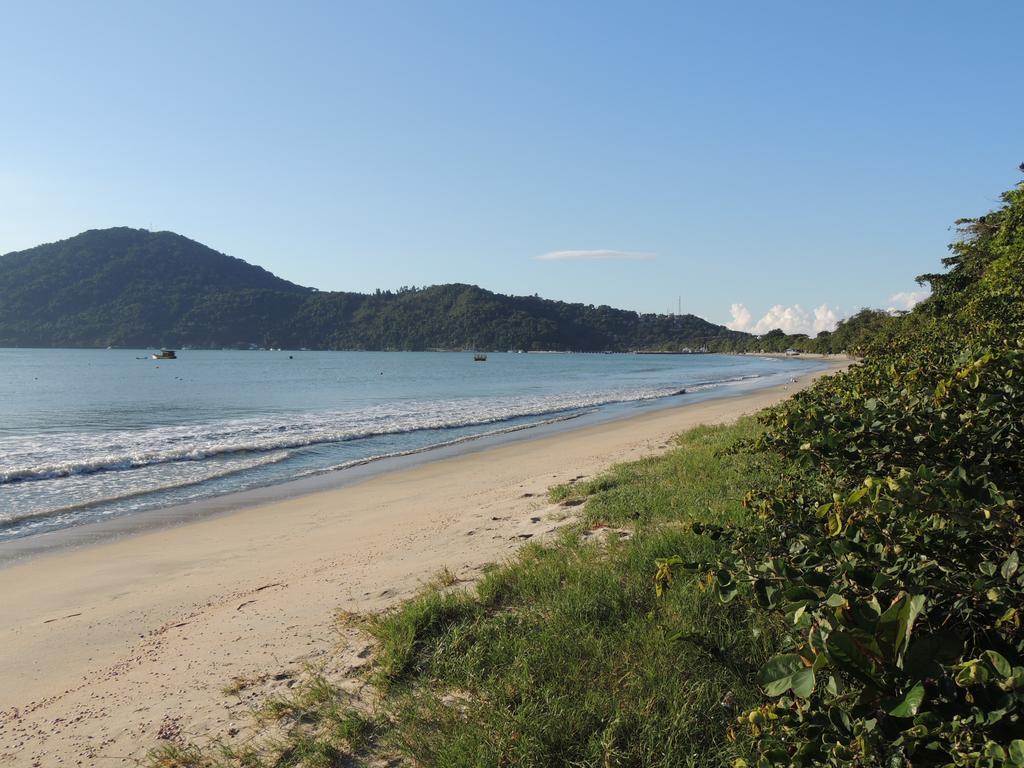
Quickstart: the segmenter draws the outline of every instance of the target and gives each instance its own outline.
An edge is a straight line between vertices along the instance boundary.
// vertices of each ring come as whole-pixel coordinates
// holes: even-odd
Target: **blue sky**
[[[123,225],[174,230],[307,286],[360,291],[457,281],[497,290],[649,311],[684,309],[718,322],[815,326],[865,306],[893,306],[892,295],[915,291],[914,275],[937,268],[957,217],[984,213],[1021,177],[1015,166],[1024,159],[1023,4],[1018,2],[704,3],[412,1],[354,3],[5,3],[0,31],[0,253],[59,239],[89,228]]]

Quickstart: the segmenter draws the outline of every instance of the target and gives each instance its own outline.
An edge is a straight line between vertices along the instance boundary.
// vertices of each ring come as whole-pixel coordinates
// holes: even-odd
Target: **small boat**
[[[177,359],[175,350],[162,349],[159,353],[154,353],[151,357],[155,360],[173,360]]]
[[[487,360],[487,355],[483,353],[475,353],[473,358],[475,362],[483,362]]]

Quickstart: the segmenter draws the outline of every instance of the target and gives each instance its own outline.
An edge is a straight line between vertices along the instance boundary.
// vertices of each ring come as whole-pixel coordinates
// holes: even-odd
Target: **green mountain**
[[[7,346],[77,347],[157,345],[165,341],[194,341],[199,324],[217,322],[216,308],[222,313],[219,319],[229,324],[222,332],[245,339],[246,324],[263,306],[284,306],[289,299],[298,304],[313,291],[282,280],[260,268],[218,252],[174,233],[115,228],[88,231],[72,238],[0,257],[0,344]]]
[[[323,292],[293,284],[266,271],[177,234],[120,227],[86,232],[62,241],[0,256],[0,346],[37,347],[232,347],[253,345],[312,349],[509,349],[582,351],[695,348],[704,345],[717,349],[746,347],[754,338],[693,316],[641,314],[609,307],[568,303],[527,296],[505,296],[470,285],[452,284],[372,293]]]

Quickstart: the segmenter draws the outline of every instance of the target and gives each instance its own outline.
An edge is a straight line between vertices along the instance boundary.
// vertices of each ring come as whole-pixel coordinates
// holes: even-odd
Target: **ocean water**
[[[807,361],[716,355],[673,356],[491,353],[483,364],[467,353],[421,353],[180,351],[178,361],[155,361],[143,350],[0,350],[0,542],[89,522],[269,485],[384,458],[598,414],[610,415],[679,398],[695,399],[783,381],[821,366]]]

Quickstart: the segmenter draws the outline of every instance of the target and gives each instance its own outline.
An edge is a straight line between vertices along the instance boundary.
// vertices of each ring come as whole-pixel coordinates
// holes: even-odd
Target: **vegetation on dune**
[[[852,765],[1024,766],[1024,590],[1022,500],[1024,465],[1024,185],[1004,195],[1004,207],[981,218],[961,222],[964,238],[952,246],[945,273],[924,276],[934,293],[918,310],[895,321],[871,344],[863,364],[823,382],[768,413],[757,450],[797,463],[804,471],[769,483],[757,483],[747,500],[761,525],[714,532],[730,545],[714,567],[716,590],[725,604],[738,595],[754,595],[758,615],[777,615],[789,628],[781,650],[760,672],[768,701],[741,719],[755,742],[752,756],[765,765]],[[708,571],[708,564],[682,553],[658,563],[661,587],[679,570]]]
[[[290,693],[268,699],[253,715],[259,729],[259,738],[244,739],[241,745],[220,739],[202,748],[193,743],[168,741],[150,752],[146,763],[152,768],[337,768],[348,765],[366,753],[374,738],[375,724],[360,710],[352,706],[351,697],[333,685],[321,675],[313,673]]]
[[[652,588],[648,566],[656,559],[683,548],[696,558],[717,554],[718,545],[690,531],[693,522],[742,518],[741,496],[751,473],[769,475],[775,468],[742,455],[719,456],[722,448],[757,432],[750,419],[737,427],[702,429],[685,437],[686,445],[665,456],[622,467],[590,484],[583,493],[595,490],[580,525],[551,546],[527,546],[514,561],[492,570],[472,592],[430,593],[375,621],[370,628],[381,644],[375,681],[385,693],[379,714],[388,723],[381,742],[417,764],[444,766],[509,765],[538,766],[561,765],[719,765],[738,751],[726,736],[735,712],[757,701],[755,673],[772,649],[777,629],[737,604],[724,611],[695,580],[659,602]],[[579,491],[573,487],[567,496],[560,488],[554,498],[569,498]]]

